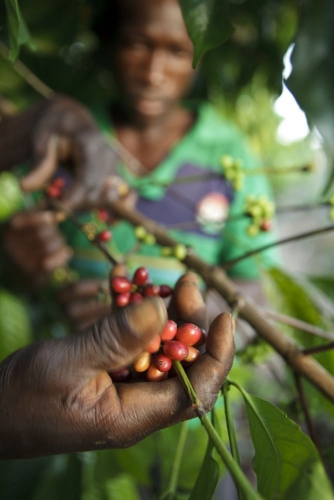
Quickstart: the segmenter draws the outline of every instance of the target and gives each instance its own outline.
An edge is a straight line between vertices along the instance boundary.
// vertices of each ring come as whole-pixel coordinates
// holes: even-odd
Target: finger
[[[162,382],[152,383],[122,384],[117,386],[118,397],[121,407],[116,425],[119,431],[112,445],[118,447],[126,447],[134,444],[151,433],[168,426],[176,424],[187,419],[194,418],[197,414],[190,400],[177,377]],[[210,328],[208,338],[208,352],[200,357],[187,372],[193,387],[206,412],[210,411],[216,400],[220,389],[232,365],[234,353],[234,323],[230,314],[224,313],[216,318]],[[106,412],[108,407],[108,400],[110,396],[110,404],[115,405],[115,395],[111,391],[104,394],[98,402],[98,411],[102,413]],[[135,404],[139,399],[141,404]]]
[[[35,211],[27,212],[23,212],[16,215],[11,219],[10,226],[14,228],[19,230],[24,229],[28,229],[30,230],[34,228],[38,227],[42,225],[50,225],[55,224],[55,219],[54,214],[50,211],[39,211]]]
[[[206,309],[204,301],[198,285],[198,278],[196,274],[189,272],[180,278],[175,286],[173,295],[169,309],[169,314],[170,318],[178,322],[190,322],[196,324],[199,328],[207,329],[207,320]]]
[[[41,157],[39,157],[36,164],[31,172],[20,181],[21,187],[24,191],[34,191],[43,187],[45,183],[51,179],[53,175],[57,168],[58,159],[58,155],[57,151],[58,147],[58,137],[55,135],[50,135],[45,148]]]
[[[60,291],[58,295],[58,298],[60,302],[65,304],[72,301],[74,299],[88,299],[96,297],[96,296],[100,289],[105,284],[100,280],[82,280],[77,283],[72,284],[67,286]]]
[[[62,247],[62,248],[51,255],[43,259],[42,265],[42,269],[49,271],[53,270],[59,267],[64,267],[62,266],[66,265],[73,255],[73,252],[71,248],[67,247]]]
[[[159,297],[150,297],[144,299],[142,303],[121,308],[116,312],[105,317],[88,329],[80,336],[73,339],[76,344],[75,351],[83,367],[98,370],[114,371],[130,364],[139,353],[143,351],[145,347],[154,336],[160,334],[166,323],[167,319],[167,312],[163,300]]]

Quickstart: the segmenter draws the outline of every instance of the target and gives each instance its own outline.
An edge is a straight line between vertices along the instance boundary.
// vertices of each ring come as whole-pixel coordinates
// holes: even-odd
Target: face
[[[154,119],[165,115],[179,103],[180,98],[184,95],[190,84],[194,73],[192,67],[193,45],[188,36],[179,5],[177,0],[122,0],[122,18],[118,40],[114,53],[117,79],[131,112],[143,119]]]

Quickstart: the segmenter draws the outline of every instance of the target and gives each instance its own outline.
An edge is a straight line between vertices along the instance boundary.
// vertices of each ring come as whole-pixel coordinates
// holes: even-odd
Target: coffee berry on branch
[[[143,352],[135,359],[132,367],[135,372],[140,373],[145,373],[147,380],[152,382],[161,381],[172,375],[172,371],[173,361],[180,361],[186,366],[195,362],[201,354],[197,348],[205,343],[206,339],[206,332],[194,324],[190,323],[184,323],[179,325],[174,321],[169,319],[160,335],[156,335],[148,344]],[[110,278],[110,287],[114,303],[116,307],[123,307],[129,304],[140,303],[146,296],[159,296],[163,298],[170,297],[173,293],[173,289],[167,285],[155,285],[150,282],[148,270],[144,267],[138,267],[134,274],[132,280],[122,276],[115,276]],[[126,380],[131,376],[131,372],[129,368],[124,368],[121,370],[109,374],[114,381],[122,381]]]

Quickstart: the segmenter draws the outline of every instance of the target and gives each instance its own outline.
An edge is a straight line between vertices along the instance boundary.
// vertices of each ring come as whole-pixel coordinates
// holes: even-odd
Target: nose
[[[163,51],[159,50],[154,50],[148,54],[143,74],[145,82],[154,86],[159,86],[164,82],[166,74],[165,75],[166,67],[166,56]]]

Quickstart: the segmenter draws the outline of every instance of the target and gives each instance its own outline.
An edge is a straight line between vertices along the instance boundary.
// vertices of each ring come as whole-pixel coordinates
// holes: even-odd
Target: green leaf
[[[268,500],[296,500],[296,498],[306,500],[328,500],[333,499],[333,491],[324,469],[316,448],[310,438],[302,432],[299,426],[291,420],[279,409],[270,403],[250,394],[238,387],[244,397],[255,453],[253,461],[253,466],[257,476],[258,491]]]
[[[6,221],[8,219],[17,211],[22,207],[23,201],[23,197],[19,182],[15,175],[8,172],[4,172],[0,174],[0,222]]]
[[[10,50],[9,55],[9,59],[12,63],[17,59],[19,52],[20,47],[25,44],[28,44],[32,48],[33,46],[30,34],[23,18],[18,4],[18,0],[5,0],[5,2],[7,13],[7,17],[9,36],[9,46]]]
[[[212,441],[208,438],[208,443],[203,461],[193,489],[189,498],[189,500],[211,500],[217,486],[219,478],[221,477],[223,469],[223,465],[221,457],[217,453]],[[215,429],[219,432],[219,429]]]
[[[232,26],[228,20],[227,9],[225,0],[180,0],[180,4],[189,35],[194,45],[194,53],[193,64],[195,68],[202,55],[207,51],[220,45],[232,34],[233,30]]]
[[[136,487],[133,477],[127,474],[120,474],[106,482],[105,486],[106,490],[106,498],[109,500],[118,500],[122,499],[131,500],[140,500],[139,494]]]
[[[30,322],[27,309],[21,300],[3,289],[0,289],[0,360],[4,358],[12,352],[31,342],[31,333]]]

